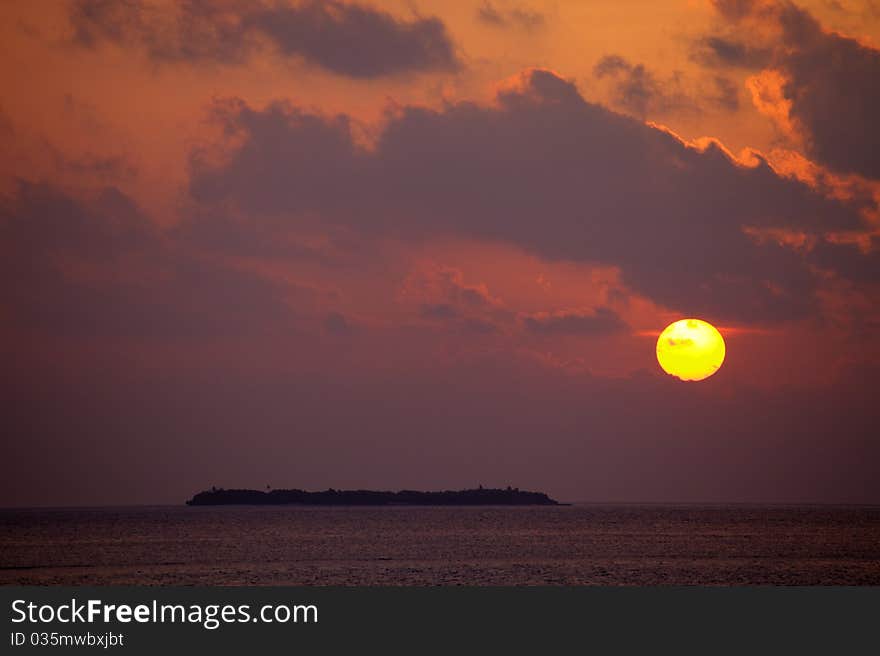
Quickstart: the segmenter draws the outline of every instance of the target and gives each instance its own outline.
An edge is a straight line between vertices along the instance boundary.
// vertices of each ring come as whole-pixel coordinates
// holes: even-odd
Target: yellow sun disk
[[[665,372],[686,381],[700,381],[712,375],[722,366],[726,352],[724,340],[716,328],[702,320],[690,318],[676,321],[665,328],[658,339],[656,350],[658,362]]]

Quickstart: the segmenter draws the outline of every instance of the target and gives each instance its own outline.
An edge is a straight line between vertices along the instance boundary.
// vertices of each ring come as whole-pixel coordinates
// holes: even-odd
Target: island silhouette
[[[521,506],[530,505],[564,505],[541,492],[522,491],[517,488],[481,488],[474,489],[437,491],[412,491],[336,490],[332,488],[324,491],[311,492],[298,489],[275,489],[264,491],[249,489],[232,489],[214,488],[196,494],[185,504],[192,506],[232,505],[308,505],[345,506],[349,505],[366,506],[408,505],[413,506],[450,506],[495,505]]]

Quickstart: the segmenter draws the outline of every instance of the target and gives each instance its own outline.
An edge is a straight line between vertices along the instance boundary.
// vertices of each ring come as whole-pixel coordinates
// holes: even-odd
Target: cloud
[[[322,116],[279,102],[259,111],[240,101],[223,103],[221,114],[237,142],[222,165],[193,160],[191,187],[194,198],[208,205],[231,202],[245,211],[294,214],[305,211],[319,213],[329,226],[342,225],[363,235],[392,235],[405,239],[453,236],[512,244],[540,257],[619,266],[624,284],[659,303],[688,313],[741,320],[783,320],[815,314],[814,281],[803,255],[771,242],[757,244],[744,228],[794,228],[819,232],[856,229],[862,225],[856,211],[793,179],[781,177],[760,157],[750,166],[742,165],[713,140],[694,148],[667,131],[627,118],[585,101],[572,83],[547,70],[531,69],[499,86],[495,104],[451,103],[439,110],[404,105],[391,111],[373,147],[356,146],[346,116]]]
[[[137,46],[145,49],[151,59],[161,62],[190,61],[209,61],[228,64],[240,62],[256,47],[238,10],[244,3],[232,1],[214,3],[198,0],[187,0],[173,7],[162,8],[140,0],[117,2],[113,0],[78,0],[70,5],[70,19],[73,29],[73,41],[80,46],[93,48],[107,41],[123,47]]]
[[[600,307],[592,311],[567,310],[550,313],[538,313],[524,316],[522,320],[526,328],[533,333],[552,336],[567,335],[588,335],[592,336],[612,334],[625,331],[626,325],[619,315],[609,308],[605,307]]]
[[[419,317],[434,322],[453,324],[470,332],[491,333],[502,331],[513,315],[505,308],[502,300],[491,295],[485,283],[473,284],[467,283],[461,270],[432,263],[424,263],[409,273],[397,293],[397,300],[403,305],[415,308]]]
[[[593,76],[599,79],[610,78],[614,81],[614,103],[626,110],[643,117],[648,113],[649,105],[666,104],[667,95],[663,92],[665,88],[656,80],[654,74],[650,72],[641,64],[633,65],[626,59],[618,55],[606,55],[595,64],[593,71]]]
[[[291,300],[308,303],[307,290],[286,288],[251,273],[239,271],[213,260],[200,257],[198,251],[181,250],[154,227],[129,198],[114,188],[105,188],[92,199],[80,199],[50,185],[21,182],[14,196],[0,205],[0,234],[3,238],[0,291],[9,328],[58,336],[97,337],[216,337],[262,333],[289,329],[294,317],[288,305]]]
[[[124,2],[82,0],[70,8],[75,43],[92,48],[102,42],[111,42],[124,47],[135,44],[145,49],[152,60],[160,62],[186,61],[234,64],[243,62],[267,44],[282,57],[297,57],[338,75],[362,79],[413,72],[456,70],[460,65],[451,39],[442,21],[434,17],[418,17],[411,20],[399,19],[386,12],[355,3],[309,0],[293,5],[232,0],[218,2],[191,0],[176,5],[176,11],[161,10],[141,1]]]
[[[454,52],[454,48],[443,23],[438,18],[421,18],[411,21],[400,21],[387,13],[358,5],[324,1],[320,2],[308,2],[299,7],[277,8],[257,12],[247,23],[273,40],[283,54],[300,55],[332,72],[357,78],[368,78],[410,71],[454,70],[459,65]]]
[[[729,79],[722,76],[715,76],[713,80],[715,88],[715,94],[713,98],[716,104],[730,111],[736,111],[739,107],[739,89],[735,83]]]
[[[876,155],[880,145],[880,132],[876,128],[876,117],[880,115],[880,87],[875,83],[880,77],[880,51],[856,40],[827,30],[807,11],[786,0],[716,1],[715,5],[725,22],[723,28],[728,33],[703,37],[698,48],[704,63],[770,70],[763,75],[781,75],[779,109],[766,112],[772,116],[793,122],[803,134],[806,155],[838,172],[858,174],[869,178],[880,179],[880,159]]]
[[[461,270],[431,263],[427,263],[411,273],[404,282],[399,293],[400,298],[406,300],[417,300],[421,302],[447,303],[455,307],[477,308],[479,309],[500,307],[503,302],[490,294],[485,284],[469,284],[464,281],[464,276]]]
[[[539,12],[525,8],[514,7],[506,9],[498,9],[490,0],[485,0],[477,11],[477,19],[482,23],[490,27],[501,28],[515,27],[527,31],[531,31],[543,27],[545,23],[545,16]]]
[[[229,192],[224,187],[229,181],[234,183],[234,193],[247,196],[239,199],[249,208],[261,211],[273,211],[290,207],[293,203],[286,202],[295,195],[297,209],[309,211],[327,211],[346,203],[346,196],[366,194],[366,159],[352,139],[350,118],[344,115],[326,117],[310,113],[282,102],[273,103],[262,111],[251,108],[242,101],[231,100],[214,105],[214,116],[229,133],[239,133],[247,139],[229,163],[220,170],[211,169],[198,150],[192,154],[192,169],[198,173],[192,180],[191,189],[195,197],[206,199],[222,197]],[[346,194],[337,194],[341,180],[348,186]],[[279,163],[280,168],[269,166],[272,161]]]
[[[459,312],[453,305],[446,303],[440,303],[436,304],[421,304],[420,311],[421,316],[432,319],[453,319],[459,317]]]
[[[712,35],[699,39],[696,43],[691,57],[696,61],[707,65],[749,68],[761,68],[770,62],[772,55],[772,50],[768,48],[756,47],[728,38],[716,35]]]
[[[856,244],[846,243],[836,243],[825,240],[820,241],[814,246],[811,256],[816,265],[839,274],[848,280],[858,283],[874,285],[880,282],[880,236],[874,234],[870,240],[867,251],[860,249]]]
[[[706,103],[729,110],[735,110],[738,106],[738,88],[725,77],[716,75],[711,78],[708,89],[687,89],[682,74],[677,72],[663,80],[642,64],[635,64],[620,55],[612,54],[603,57],[594,65],[593,75],[596,79],[611,84],[611,106],[641,118],[675,111],[696,112],[701,111],[701,105]]]
[[[336,335],[349,335],[354,329],[349,319],[344,315],[338,312],[329,312],[323,321],[324,330],[328,333]]]
[[[792,103],[792,117],[805,127],[809,133],[808,154],[836,171],[856,173],[872,178],[880,178],[880,158],[876,157],[880,146],[877,118],[880,114],[880,89],[876,83],[880,76],[880,51],[863,45],[852,39],[822,31],[817,23],[804,14],[799,17],[805,24],[788,28],[789,40],[800,45],[800,49],[787,57],[783,66],[791,81],[784,91]]]
[[[650,112],[662,112],[676,106],[689,106],[691,102],[678,90],[670,90],[677,86],[677,79],[673,77],[671,81],[664,83],[659,82],[654,74],[641,64],[633,64],[619,55],[606,55],[593,66],[593,76],[600,80],[609,78],[612,83],[612,101],[615,106],[643,118]]]

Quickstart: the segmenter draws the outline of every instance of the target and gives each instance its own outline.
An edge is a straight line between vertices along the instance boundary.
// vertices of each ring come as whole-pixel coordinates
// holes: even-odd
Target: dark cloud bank
[[[686,313],[744,321],[772,321],[814,315],[814,280],[804,255],[768,240],[758,244],[742,227],[795,229],[819,232],[860,228],[856,210],[826,198],[799,182],[779,177],[765,162],[751,168],[737,164],[715,144],[702,151],[685,146],[676,136],[585,102],[573,85],[546,70],[531,70],[498,92],[496,106],[486,107],[462,101],[438,111],[408,106],[393,112],[372,150],[355,145],[347,116],[323,117],[280,102],[258,111],[238,100],[218,104],[216,115],[243,143],[223,166],[212,166],[194,156],[191,193],[206,204],[231,201],[245,211],[256,213],[320,213],[330,224],[343,225],[364,235],[392,235],[400,237],[461,236],[510,243],[546,258],[619,265],[628,284],[652,299]]]

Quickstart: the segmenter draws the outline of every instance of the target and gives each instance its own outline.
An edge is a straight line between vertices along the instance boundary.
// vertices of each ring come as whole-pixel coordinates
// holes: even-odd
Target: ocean
[[[558,507],[156,507],[0,510],[0,584],[72,585],[669,585],[880,585],[880,507],[709,505],[576,505]]]

